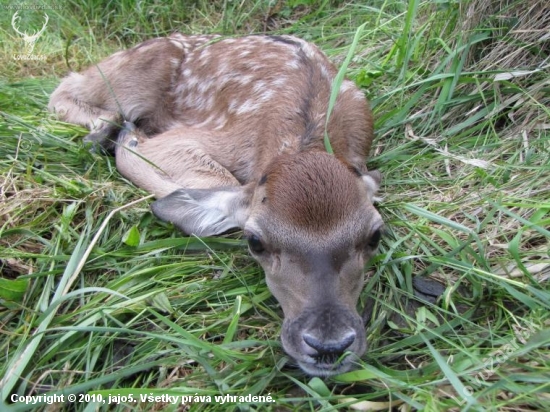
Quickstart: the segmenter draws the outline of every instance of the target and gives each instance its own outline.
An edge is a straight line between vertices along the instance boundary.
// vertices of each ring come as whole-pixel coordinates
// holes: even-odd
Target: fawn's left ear
[[[178,189],[167,196],[152,203],[151,207],[154,214],[162,220],[171,222],[186,234],[193,234],[200,237],[218,235],[233,229],[242,228],[248,217],[248,208],[250,193],[245,186],[208,189]]]
[[[376,195],[378,191],[382,178],[381,173],[377,170],[367,172],[362,175],[362,179],[367,189],[367,192],[371,203],[377,200]]]

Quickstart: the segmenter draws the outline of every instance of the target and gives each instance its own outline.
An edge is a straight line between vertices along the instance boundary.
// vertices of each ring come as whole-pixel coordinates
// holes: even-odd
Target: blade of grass
[[[86,261],[92,250],[109,221],[116,213],[152,197],[148,196],[140,199],[111,211],[90,243],[88,244],[89,233],[87,231],[82,233],[68,263],[64,273],[58,285],[52,301],[55,305],[53,309],[38,326],[24,348],[19,348],[18,352],[12,359],[8,365],[4,377],[0,382],[2,403],[5,406],[9,395],[20,378],[22,373],[34,356],[37,349],[46,331],[57,311],[57,303],[62,297],[66,295],[83,268]]]
[[[351,45],[346,56],[346,57],[333,81],[326,116],[324,135],[324,140],[325,150],[330,154],[334,154],[327,129],[330,117],[334,108],[342,83],[344,80],[347,69],[356,49],[360,37],[367,23],[364,23],[357,28]]]
[[[456,391],[459,396],[467,402],[467,406],[478,405],[477,399],[473,398],[470,392],[464,385],[456,374],[449,365],[432,345],[429,339],[425,337],[423,333],[419,333],[422,339],[426,345],[445,376],[449,381]]]

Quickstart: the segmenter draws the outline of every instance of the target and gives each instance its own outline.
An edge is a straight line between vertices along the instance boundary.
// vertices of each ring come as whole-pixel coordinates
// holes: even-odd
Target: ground
[[[195,2],[99,1],[3,3],[0,15],[0,117],[0,360],[2,410],[324,410],[550,410],[550,95],[549,91],[550,15],[545,1],[373,1],[363,4],[316,0]],[[368,350],[357,370],[326,380],[305,377],[285,355],[278,340],[282,313],[266,287],[260,268],[248,255],[240,234],[210,239],[187,238],[151,215],[147,194],[128,183],[116,171],[113,158],[92,152],[82,144],[85,129],[56,121],[46,110],[49,95],[68,70],[80,70],[117,50],[176,30],[188,33],[221,33],[228,36],[263,32],[298,35],[317,44],[340,67],[350,54],[347,76],[362,88],[372,104],[376,121],[376,143],[367,165],[384,173],[380,209],[389,227],[378,256],[371,262],[361,304],[370,308],[367,329]],[[83,402],[33,406],[18,401],[18,395],[80,395]],[[418,294],[419,284],[428,277],[442,285],[433,295]],[[171,405],[167,399],[135,399],[141,396],[184,395],[187,406]],[[220,404],[219,395],[271,397],[275,402],[242,399]],[[44,27],[29,56],[22,33],[32,34]],[[121,395],[108,405],[108,395]],[[355,34],[359,41],[349,55]]]

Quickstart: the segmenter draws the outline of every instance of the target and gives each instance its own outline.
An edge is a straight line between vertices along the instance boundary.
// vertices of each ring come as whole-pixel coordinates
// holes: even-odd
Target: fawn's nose
[[[325,339],[319,338],[307,332],[303,334],[303,340],[308,346],[316,350],[318,355],[330,355],[339,356],[343,354],[347,348],[351,346],[355,340],[356,336],[355,331],[351,330],[338,339]]]

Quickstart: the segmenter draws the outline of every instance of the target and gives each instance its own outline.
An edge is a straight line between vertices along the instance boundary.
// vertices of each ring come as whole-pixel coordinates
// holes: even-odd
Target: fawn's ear
[[[382,178],[381,173],[377,170],[365,172],[362,176],[363,181],[367,189],[368,196],[371,202],[371,203],[377,200],[376,195],[378,191]]]
[[[186,234],[193,234],[200,237],[218,235],[236,228],[242,228],[248,217],[250,192],[243,186],[239,187],[229,187],[209,189],[178,189],[167,196],[152,203],[151,207],[154,214],[162,220],[171,222]]]

